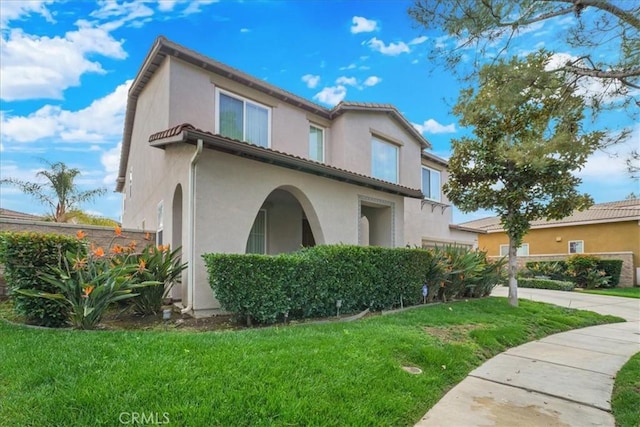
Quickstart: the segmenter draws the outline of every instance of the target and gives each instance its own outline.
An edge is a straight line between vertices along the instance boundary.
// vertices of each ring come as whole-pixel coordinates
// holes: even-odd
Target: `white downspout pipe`
[[[196,193],[196,165],[203,150],[203,139],[197,139],[196,150],[190,160],[188,206],[189,215],[188,218],[188,271],[187,278],[188,282],[187,291],[187,305],[181,311],[182,315],[189,312],[193,309],[193,304],[195,280],[195,227],[196,211],[195,207]]]

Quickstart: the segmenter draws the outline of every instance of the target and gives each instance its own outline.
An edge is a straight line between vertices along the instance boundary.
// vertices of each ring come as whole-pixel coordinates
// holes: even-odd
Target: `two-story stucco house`
[[[215,252],[277,254],[316,244],[356,244],[394,247],[455,243],[474,246],[477,234],[451,224],[451,210],[440,189],[447,176],[447,162],[425,151],[431,144],[391,105],[342,102],[330,110],[160,37],[150,50],[129,91],[117,189],[123,193],[123,227],[157,230],[157,242],[183,248],[183,258],[190,263],[181,288],[174,290],[174,298],[181,300],[185,311],[199,316],[213,313],[219,306],[208,284],[202,254]]]

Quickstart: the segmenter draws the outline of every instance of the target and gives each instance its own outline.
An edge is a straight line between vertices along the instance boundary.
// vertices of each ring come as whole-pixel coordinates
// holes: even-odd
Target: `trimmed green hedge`
[[[572,291],[576,285],[572,282],[555,280],[550,279],[530,278],[518,278],[518,288],[528,288],[547,289],[551,290]]]
[[[58,266],[62,256],[68,251],[76,251],[81,243],[76,239],[69,236],[28,232],[5,232],[0,234],[0,263],[5,264],[5,277],[9,290],[9,295],[13,298],[15,310],[18,314],[26,316],[29,322],[42,326],[53,327],[59,327],[65,325],[68,314],[66,306],[57,301],[44,298],[33,298],[18,294],[16,290],[25,289],[54,293],[58,291],[54,286],[45,282],[38,277],[39,273],[50,272],[50,267]]]
[[[343,245],[324,245],[276,256],[224,254],[207,254],[203,255],[207,267],[210,285],[223,308],[261,323],[272,323],[282,319],[285,315],[289,318],[332,317],[337,313],[336,301],[341,300],[340,313],[354,313],[365,309],[380,310],[405,305],[414,305],[423,302],[422,287],[425,280],[429,287],[428,301],[432,301],[440,289],[445,290],[448,298],[486,296],[500,280],[500,263],[488,263],[485,252],[464,252],[468,266],[464,271],[448,269],[445,262],[461,251],[451,247],[448,259],[443,251],[432,251],[420,249],[367,247]],[[466,281],[456,280],[448,271],[466,277]],[[498,270],[496,275],[487,274]]]

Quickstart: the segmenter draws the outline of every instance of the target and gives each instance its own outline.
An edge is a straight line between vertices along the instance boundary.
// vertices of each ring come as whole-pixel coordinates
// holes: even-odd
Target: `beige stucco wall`
[[[194,295],[194,309],[198,311],[219,307],[209,287],[202,254],[215,252],[224,253],[244,253],[249,232],[258,211],[272,192],[277,189],[287,190],[296,197],[309,221],[317,244],[358,244],[359,208],[363,198],[369,203],[387,203],[393,206],[393,246],[404,246],[403,197],[397,196],[299,172],[206,149],[197,167],[196,228],[196,287]],[[267,219],[277,214],[277,206],[267,207]],[[301,215],[292,220],[301,220]]]
[[[308,218],[317,244],[347,243],[356,244],[365,241],[360,224],[360,215],[367,214],[372,222],[371,236],[381,244],[388,246],[420,246],[425,238],[446,242],[473,242],[475,235],[450,230],[451,208],[421,206],[421,200],[410,199],[226,154],[205,148],[196,168],[195,197],[195,245],[194,266],[195,278],[194,309],[201,314],[219,308],[209,286],[201,254],[213,252],[244,253],[250,230],[259,208],[267,209],[268,240],[267,249],[270,254],[298,249],[301,238],[302,215]],[[309,158],[308,147],[309,124],[325,128],[325,163],[366,175],[371,175],[371,140],[373,135],[399,145],[399,184],[413,188],[421,188],[421,148],[419,142],[387,114],[377,112],[347,111],[332,123],[311,113],[228,79],[169,57],[161,65],[139,96],[127,171],[133,169],[133,193],[128,195],[129,183],[125,183],[126,196],[123,223],[126,227],[156,230],[158,203],[163,203],[163,243],[187,247],[189,238],[188,227],[190,212],[189,164],[196,148],[189,144],[170,145],[163,149],[151,147],[148,142],[149,135],[182,123],[188,123],[206,131],[215,132],[215,89],[222,89],[271,107],[271,148],[305,158]],[[275,189],[287,190],[285,200],[266,200]],[[182,191],[181,210],[174,209],[174,195],[178,185]],[[188,283],[185,276],[182,289],[173,295],[186,301]],[[442,183],[447,177],[442,165],[433,164],[442,172]],[[182,228],[181,238],[177,239],[175,229]],[[277,236],[276,229],[288,237]],[[385,228],[390,221],[391,231]]]
[[[399,184],[407,187],[419,189],[421,185],[420,159],[421,147],[418,141],[388,115],[380,112],[369,112],[357,111],[347,111],[334,120],[332,127],[333,136],[332,143],[328,149],[334,166],[356,172],[364,175],[371,176],[372,137],[375,136],[384,141],[392,143],[399,147]]]

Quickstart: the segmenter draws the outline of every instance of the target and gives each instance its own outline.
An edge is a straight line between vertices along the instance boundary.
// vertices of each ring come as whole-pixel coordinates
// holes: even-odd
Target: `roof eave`
[[[311,161],[250,144],[227,139],[218,135],[214,135],[196,130],[183,130],[180,134],[166,138],[154,140],[151,145],[158,148],[163,148],[169,144],[182,143],[192,143],[200,139],[205,143],[205,147],[238,156],[312,174],[341,182],[352,184],[405,197],[423,199],[422,190],[413,189],[374,179],[344,170],[338,169],[319,163]]]

